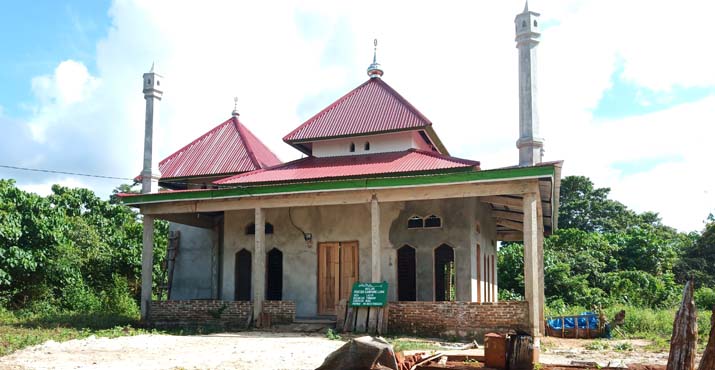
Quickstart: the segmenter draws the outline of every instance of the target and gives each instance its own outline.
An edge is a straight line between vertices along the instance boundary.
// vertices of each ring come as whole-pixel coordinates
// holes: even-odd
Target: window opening
[[[429,215],[424,221],[424,227],[427,228],[438,228],[442,226],[442,223],[441,218],[434,215]]]
[[[424,226],[424,221],[421,217],[417,216],[412,217],[408,219],[407,227],[408,229],[412,229],[423,228]]]
[[[282,290],[283,268],[283,253],[276,248],[272,248],[267,254],[266,273],[267,277],[266,284],[266,300],[282,300]]]
[[[398,286],[398,301],[416,301],[416,256],[415,249],[410,246],[406,245],[398,249],[397,254]]]
[[[245,249],[243,249],[236,253],[235,260],[235,300],[240,301],[251,301],[251,252]]]
[[[453,248],[445,244],[443,244],[434,251],[435,274],[435,301],[452,301],[456,300],[455,277],[454,252]]]
[[[365,142],[364,146],[364,150],[367,151],[371,150],[370,149],[370,144],[369,142]]]
[[[354,143],[350,143],[349,150],[351,152],[355,152],[355,145]]]

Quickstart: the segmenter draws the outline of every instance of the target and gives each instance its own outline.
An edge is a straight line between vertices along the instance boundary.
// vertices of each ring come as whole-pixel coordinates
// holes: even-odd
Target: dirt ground
[[[40,345],[27,348],[0,359],[0,369],[22,370],[27,369],[258,369],[313,369],[319,366],[327,355],[342,345],[342,341],[329,340],[323,335],[313,334],[258,332],[243,332],[193,336],[145,335],[115,338],[90,338],[59,343],[50,341]],[[551,364],[569,364],[573,361],[596,361],[602,366],[615,363],[628,364],[636,363],[663,364],[667,363],[667,353],[654,353],[646,351],[647,341],[629,340],[632,351],[621,352],[612,350],[593,351],[583,348],[591,341],[554,338],[544,338],[541,343],[545,350],[541,356],[541,362]],[[609,341],[611,348],[623,341]]]

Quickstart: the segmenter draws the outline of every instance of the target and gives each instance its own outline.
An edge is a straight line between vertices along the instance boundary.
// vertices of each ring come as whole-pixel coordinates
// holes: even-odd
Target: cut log
[[[713,306],[711,321],[711,326],[709,338],[698,368],[698,370],[708,370],[715,369],[715,306]]]
[[[666,370],[695,370],[695,359],[697,348],[697,313],[693,298],[694,292],[694,283],[692,279],[686,282],[683,296],[683,300],[675,318],[671,340],[670,351]]]

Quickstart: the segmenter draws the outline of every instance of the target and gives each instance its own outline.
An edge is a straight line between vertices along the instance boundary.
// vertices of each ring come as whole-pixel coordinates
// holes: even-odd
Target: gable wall
[[[316,157],[325,157],[349,155],[402,151],[410,149],[415,149],[430,150],[429,147],[416,131],[403,132],[375,135],[319,141],[312,143],[312,154]],[[370,143],[370,150],[365,152],[364,148],[365,141]],[[351,142],[355,144],[355,152],[349,152]]]

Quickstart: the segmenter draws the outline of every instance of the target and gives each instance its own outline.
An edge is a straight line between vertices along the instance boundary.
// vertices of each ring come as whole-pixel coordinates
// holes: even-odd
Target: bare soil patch
[[[342,345],[343,341],[333,341],[326,339],[324,335],[291,333],[242,332],[194,336],[150,335],[127,336],[112,339],[91,337],[80,340],[73,340],[60,343],[49,341],[41,345],[26,348],[10,355],[0,358],[0,369],[24,370],[33,369],[217,369],[316,369],[327,355]]]

